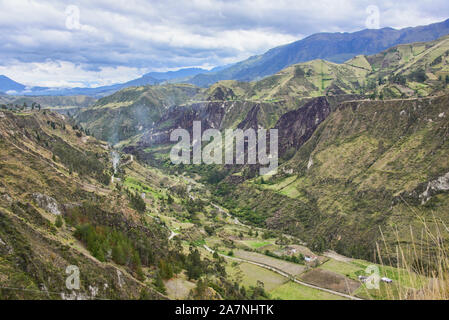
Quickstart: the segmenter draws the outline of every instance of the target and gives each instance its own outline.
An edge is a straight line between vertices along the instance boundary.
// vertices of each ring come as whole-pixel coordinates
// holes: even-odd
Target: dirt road
[[[298,284],[308,287],[323,291],[349,299],[354,300],[363,300],[363,299],[332,290],[320,287],[303,282],[297,279],[293,276],[285,272],[271,266],[266,265],[262,263],[254,262],[249,260],[233,257],[218,253],[218,255],[231,260],[248,263],[264,268],[277,273],[285,277]],[[206,245],[203,246],[210,254],[216,252],[210,248]]]

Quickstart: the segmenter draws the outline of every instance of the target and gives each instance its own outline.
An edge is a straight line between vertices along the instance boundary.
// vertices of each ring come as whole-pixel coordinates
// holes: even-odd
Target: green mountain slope
[[[332,248],[347,255],[368,258],[373,255],[376,241],[381,241],[380,227],[390,245],[396,241],[396,229],[404,242],[410,241],[410,227],[414,228],[415,233],[421,233],[423,218],[431,227],[435,217],[447,224],[449,220],[449,181],[448,177],[449,129],[449,95],[435,98],[381,101],[358,101],[342,103],[317,129],[308,141],[300,147],[295,156],[280,167],[279,174],[261,184],[258,178],[246,182],[233,189],[223,182],[217,194],[225,195],[225,204],[235,210],[241,217],[306,238],[312,248],[317,249],[321,247]]]
[[[447,91],[449,80],[449,37],[444,37],[432,42],[400,45],[373,56],[358,56],[344,63],[339,64],[321,60],[315,60],[291,66],[274,75],[255,82],[221,81],[206,89],[202,89],[189,85],[172,85],[137,87],[128,88],[100,100],[93,106],[81,111],[76,117],[77,121],[100,138],[115,143],[144,133],[158,126],[165,130],[176,122],[171,116],[180,117],[179,112],[188,114],[190,109],[209,110],[211,105],[219,112],[214,105],[221,103],[227,115],[223,123],[218,124],[220,128],[229,127],[236,127],[256,110],[263,110],[257,113],[258,123],[266,127],[273,126],[282,114],[303,105],[308,99],[323,96],[359,95],[372,99],[406,98],[433,95]],[[187,105],[187,110],[177,109],[178,116],[168,109],[172,106],[178,107]],[[136,137],[131,141],[136,141],[140,137]]]
[[[231,80],[248,81],[257,80],[267,76],[272,75],[291,65],[307,61],[319,59],[340,63],[359,55],[372,55],[393,46],[421,41],[432,41],[449,33],[449,20],[429,25],[397,30],[390,28],[385,28],[377,30],[364,30],[352,33],[319,33],[289,44],[274,48],[261,55],[251,57],[246,60],[235,64],[218,72],[198,75],[189,80],[189,83],[205,87],[222,80]]]
[[[177,104],[181,104],[191,99],[199,93],[200,89],[190,85],[180,84],[174,85],[149,86],[141,87],[131,87],[120,91],[112,95],[98,100],[96,104],[85,110],[80,111],[76,116],[76,120],[98,138],[115,143],[129,138],[143,132],[143,130],[152,126],[155,122],[159,120],[168,107]]]
[[[228,82],[218,83],[212,87],[221,86],[230,88],[246,99],[255,100],[285,99],[291,97],[314,97],[323,95],[358,94],[383,98],[394,98],[431,95],[446,89],[449,82],[446,78],[449,74],[449,37],[447,36],[435,41],[397,46],[375,55],[369,56],[358,56],[341,64],[334,63],[322,60],[316,60],[291,66],[274,75],[259,81],[250,83]]]
[[[148,200],[155,211],[167,197],[159,195],[161,180],[168,187],[174,184],[169,178],[147,169],[128,157],[122,157],[122,165],[114,170],[110,149],[107,144],[85,135],[83,131],[65,121],[61,115],[47,111],[0,111],[0,299],[137,299],[141,297],[156,299],[165,298],[153,284],[161,260],[171,259],[180,252],[168,243],[169,231],[153,218],[143,215],[142,206],[145,202],[140,200],[140,192],[149,192]],[[77,266],[80,272],[80,288],[74,291],[66,287],[66,269],[70,266]],[[144,191],[117,179],[111,184],[111,176],[115,170],[116,176],[124,180],[133,175],[139,175],[139,186],[146,186]]]

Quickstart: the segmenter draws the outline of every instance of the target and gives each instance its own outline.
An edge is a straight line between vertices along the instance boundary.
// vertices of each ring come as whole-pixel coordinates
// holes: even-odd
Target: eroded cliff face
[[[304,106],[296,110],[284,114],[279,120],[275,128],[279,130],[279,153],[282,157],[289,149],[297,150],[308,140],[321,122],[325,120],[329,115],[331,111],[331,107],[329,102],[326,97],[319,97],[309,102]]]
[[[170,135],[173,130],[180,128],[188,130],[192,135],[193,121],[201,121],[202,131],[211,128],[221,129],[223,120],[226,113],[226,109],[230,107],[228,103],[222,102],[210,102],[208,103],[199,103],[186,106],[175,106],[169,109],[155,125],[142,136],[138,143],[138,146],[144,147],[170,143]]]
[[[351,101],[339,104],[335,110],[331,103],[331,112],[302,146],[301,141],[307,134],[307,123],[322,112],[327,112],[326,102],[317,100],[299,113],[293,112],[281,118],[278,124],[285,131],[280,136],[280,147],[293,146],[299,149],[291,159],[281,164],[277,175],[266,179],[264,184],[258,184],[251,180],[241,184],[226,195],[223,205],[233,205],[237,212],[241,211],[268,227],[307,237],[312,246],[317,239],[341,253],[361,257],[373,251],[382,231],[388,245],[393,245],[397,241],[396,234],[407,243],[411,227],[417,233],[423,227],[422,218],[430,228],[435,218],[448,223],[449,192],[448,173],[449,128],[448,117],[449,95],[437,97],[405,100],[371,101],[367,100]]]
[[[203,131],[212,128],[222,130],[233,128],[246,130],[251,128],[255,130],[262,128],[268,129],[272,128],[278,129],[279,141],[279,153],[281,157],[287,153],[292,153],[302,146],[311,136],[316,129],[337,107],[340,102],[357,98],[351,95],[336,97],[319,97],[297,102],[298,108],[288,111],[283,102],[271,103],[272,104],[246,101],[219,101],[193,104],[188,106],[175,106],[169,109],[158,122],[141,137],[136,146],[126,148],[127,151],[170,143],[170,133],[177,128],[187,129],[192,135],[193,121],[200,121]]]

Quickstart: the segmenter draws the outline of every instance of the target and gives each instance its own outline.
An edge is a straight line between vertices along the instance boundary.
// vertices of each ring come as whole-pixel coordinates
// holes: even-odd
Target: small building
[[[365,276],[359,275],[358,278],[361,282],[366,282],[368,278],[369,277]]]
[[[304,256],[304,260],[307,262],[312,262],[316,260],[318,258],[316,257]]]
[[[381,280],[383,282],[387,283],[391,283],[394,281],[391,279],[386,277],[382,277]]]

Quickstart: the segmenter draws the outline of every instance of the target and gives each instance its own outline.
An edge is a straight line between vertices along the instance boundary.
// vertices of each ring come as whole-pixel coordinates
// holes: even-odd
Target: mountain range
[[[357,55],[369,55],[374,54],[399,44],[405,44],[414,42],[435,40],[449,33],[449,19],[443,22],[422,26],[397,30],[392,28],[368,29],[352,33],[317,33],[296,42],[274,48],[261,55],[253,56],[218,72],[198,75],[187,82],[200,86],[207,86],[221,80],[229,80],[252,81],[276,73],[290,65],[311,60],[320,59],[338,63],[343,62]]]
[[[206,87],[185,83],[204,76],[198,67],[164,74],[150,73],[130,82],[101,88],[96,98],[84,96],[0,96],[0,299],[344,299],[380,299],[447,298],[449,230],[449,35],[444,33],[446,23],[400,30],[367,30],[352,34],[323,34],[313,36],[308,44],[299,41],[290,56],[285,46],[271,50],[272,63],[251,64],[269,57],[258,56],[247,62],[247,79],[218,81]],[[193,121],[200,121],[202,130],[217,129],[223,134],[229,129],[273,129],[278,130],[279,168],[267,175],[259,175],[260,164],[176,164],[171,161],[171,133],[180,127],[193,133]],[[362,278],[374,266],[384,280],[377,289],[367,286]],[[79,290],[71,290],[67,283],[68,268],[78,267],[81,278]],[[385,42],[427,40],[396,45],[381,50],[382,36]],[[21,90],[21,85],[2,77],[5,88]],[[210,71],[210,75],[239,69],[236,65]],[[340,36],[341,48],[334,44],[328,38]],[[355,54],[359,50],[380,50],[370,54]],[[313,47],[323,39],[321,53]],[[315,59],[298,62],[294,61],[316,55]],[[45,92],[46,88],[34,88],[35,92]],[[72,114],[74,104],[81,107]]]
[[[197,68],[186,68],[175,71],[161,72],[150,72],[137,79],[125,83],[93,88],[56,88],[34,87],[28,88],[4,76],[0,77],[0,92],[30,95],[86,95],[98,97],[106,96],[126,87],[159,84],[165,82],[180,82],[193,84],[201,87],[205,87],[222,80],[252,81],[271,75],[293,64],[318,59],[322,59],[332,62],[340,63],[358,55],[369,55],[374,54],[399,44],[404,44],[422,41],[430,41],[435,40],[449,33],[449,19],[442,22],[432,24],[425,26],[411,27],[398,30],[392,28],[368,29],[352,33],[317,33],[298,41],[271,49],[262,55],[253,56],[243,61],[227,66],[223,66],[208,70]]]
[[[325,246],[350,256],[368,258],[380,236],[379,229],[385,230],[385,237],[389,244],[394,243],[394,224],[400,227],[401,235],[405,237],[405,225],[418,226],[419,222],[406,211],[401,199],[418,211],[427,214],[431,211],[444,220],[448,203],[446,190],[447,120],[447,99],[449,91],[449,36],[444,36],[434,41],[398,45],[373,55],[358,55],[342,63],[335,63],[319,59],[296,64],[258,81],[246,82],[231,80],[221,81],[207,88],[202,88],[187,84],[170,84],[124,89],[110,96],[98,100],[94,105],[80,111],[74,119],[96,137],[114,144],[125,152],[133,154],[139,160],[172,173],[198,175],[215,190],[216,200],[240,219],[256,225],[302,237],[315,251]],[[280,171],[272,177],[257,177],[257,166],[174,166],[170,164],[170,132],[178,127],[192,130],[193,121],[201,121],[203,130],[212,128],[219,129],[277,128],[279,132]],[[443,181],[443,185],[436,185],[428,200],[425,195],[425,188],[434,185],[432,181]]]
[[[181,82],[186,81],[192,77],[199,74],[206,74],[210,72],[217,72],[226,67],[218,67],[210,70],[199,68],[184,68],[176,71],[160,72],[152,72],[145,74],[139,78],[123,83],[91,88],[84,88],[80,87],[72,88],[33,87],[28,87],[13,80],[3,75],[0,76],[0,93],[17,95],[48,96],[65,96],[84,95],[94,97],[101,97],[109,95],[121,89],[134,86],[156,85],[165,82]]]

